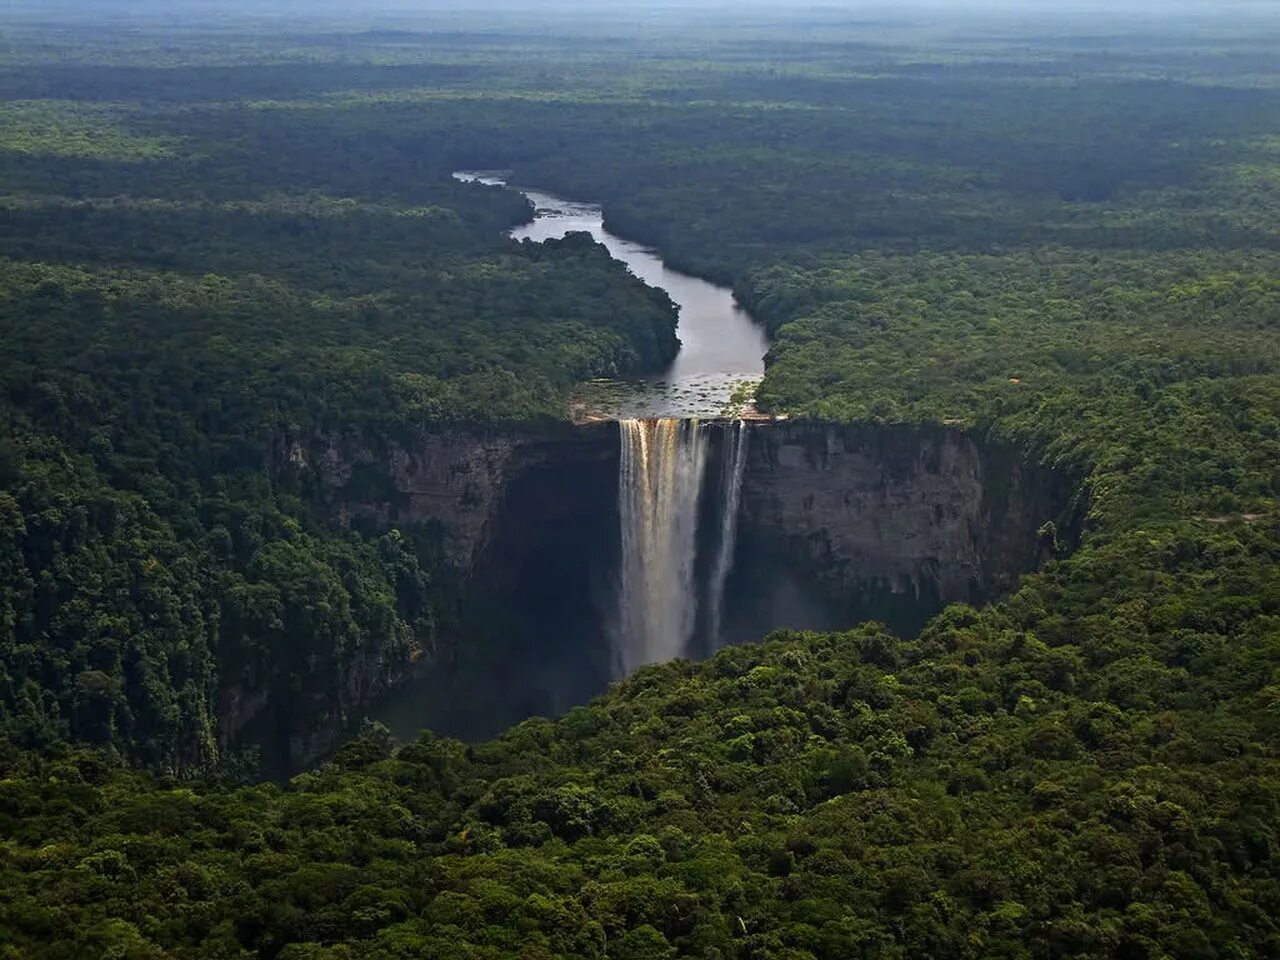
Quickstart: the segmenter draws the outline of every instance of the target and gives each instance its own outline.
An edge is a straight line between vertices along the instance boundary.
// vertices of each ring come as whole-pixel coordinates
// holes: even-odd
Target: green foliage
[[[1280,805],[1275,716],[1265,699],[1276,648],[1266,629],[1209,628],[1187,660],[1186,629],[1156,613],[1181,593],[1176,578],[1146,594],[1142,618],[1125,617],[1114,599],[1091,596],[1089,568],[1067,562],[1032,576],[1004,609],[952,609],[915,641],[896,641],[893,667],[878,665],[884,632],[873,625],[841,635],[782,634],[761,645],[726,651],[706,664],[651,667],[587,708],[598,720],[519,728],[480,749],[425,737],[390,757],[376,728],[324,768],[278,787],[192,793],[99,763],[84,753],[42,762],[15,752],[7,760],[3,829],[11,839],[2,884],[11,893],[2,920],[36,958],[42,929],[73,930],[82,949],[120,918],[166,917],[139,927],[140,941],[160,955],[203,957],[232,944],[255,955],[288,947],[302,957],[337,938],[359,956],[514,956],[535,947],[551,956],[818,956],[959,956],[1268,955],[1280,942],[1266,905],[1277,889],[1273,852]],[[1249,568],[1257,595],[1280,598],[1272,561]],[[1063,598],[1054,613],[1029,618],[1016,612],[1047,593]],[[743,735],[755,738],[750,755],[732,747]],[[1165,572],[1194,575],[1192,563]]]
[[[541,245],[512,243],[501,232],[529,215],[527,203],[512,193],[457,184],[436,163],[406,158],[395,143],[361,128],[339,146],[326,124],[257,127],[254,110],[198,109],[161,117],[153,110],[49,100],[10,102],[0,114],[7,197],[0,207],[0,532],[6,549],[0,573],[0,726],[13,742],[39,749],[66,738],[107,747],[134,762],[187,774],[253,766],[241,748],[256,748],[267,770],[282,772],[348,727],[435,642],[438,621],[452,599],[435,585],[438,560],[418,533],[358,536],[336,528],[316,490],[282,469],[282,451],[337,435],[365,437],[371,445],[427,443],[443,425],[521,423],[565,417],[569,388],[580,379],[658,368],[676,351],[674,308],[665,295],[641,284],[584,235]],[[349,493],[386,497],[386,476],[355,472]],[[368,192],[401,176],[400,188]]]
[[[696,30],[659,48],[580,24],[570,38],[394,31],[355,38],[171,35],[165,43],[70,33],[81,62],[55,63],[30,39],[5,48],[0,223],[0,726],[0,957],[279,958],[283,960],[704,957],[708,960],[1207,958],[1280,956],[1280,520],[1276,147],[1275,32],[1168,40],[990,34],[979,50],[814,17],[803,34],[744,26],[710,41]],[[274,469],[281,439],[352,430],[375,443],[430,435],[434,425],[558,418],[575,379],[660,366],[673,352],[671,308],[580,237],[537,248],[500,237],[529,210],[510,193],[451,182],[452,168],[514,165],[521,180],[604,202],[611,226],[736,289],[776,338],[757,400],[772,411],[847,421],[945,421],[997,437],[1079,483],[1089,518],[1078,550],[1044,529],[1058,557],[988,609],[951,606],[912,639],[873,624],[831,635],[787,634],[695,664],[655,665],[557,721],[532,720],[472,747],[428,735],[397,750],[371,725],[324,766],[279,785],[191,784],[188,774],[232,765],[238,742],[287,755],[290,742],[345,725],[436,636],[440,582],[419,530],[362,536],[332,526],[312,490]],[[375,497],[385,477],[355,473],[350,490]]]
[[[134,162],[162,159],[174,156],[178,143],[177,138],[145,135],[131,131],[126,123],[132,111],[113,107],[46,100],[12,101],[0,105],[0,149],[23,154]]]

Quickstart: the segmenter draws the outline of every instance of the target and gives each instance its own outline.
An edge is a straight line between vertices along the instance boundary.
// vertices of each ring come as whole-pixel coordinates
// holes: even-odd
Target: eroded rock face
[[[564,423],[537,430],[437,430],[408,440],[372,439],[356,433],[277,438],[267,455],[277,477],[330,515],[336,525],[374,529],[424,527],[439,553],[423,560],[433,571],[442,598],[451,598],[457,609],[437,611],[439,621],[456,625],[478,582],[492,585],[483,603],[519,595],[525,569],[535,551],[547,552],[549,531],[571,529],[576,520],[575,502],[585,494],[613,498],[606,486],[616,474],[616,427],[610,423],[580,429]],[[426,649],[418,637],[410,649],[373,647],[353,653],[340,664],[314,663],[282,685],[281,678],[227,675],[220,705],[220,735],[227,746],[246,741],[259,745],[274,772],[288,772],[315,762],[339,742],[371,705],[412,677],[418,668],[441,655],[441,649]],[[454,627],[439,639],[449,656],[456,657],[464,639]]]
[[[311,474],[324,501],[331,505],[337,523],[348,526],[354,519],[368,520],[378,527],[428,524],[438,529],[445,559],[460,570],[470,570],[505,493],[512,462],[522,450],[538,443],[530,434],[461,430],[426,433],[406,445],[391,440],[375,444],[356,434],[328,435],[306,444],[291,439],[286,445],[281,465],[294,472]]]
[[[371,705],[399,687],[408,704],[404,729],[430,724],[443,732],[482,736],[533,713],[557,712],[600,691],[607,681],[611,589],[616,577],[618,429],[612,422],[580,427],[556,425],[537,430],[447,430],[400,442],[335,435],[277,442],[271,454],[276,471],[341,524],[377,529],[426,525],[446,566],[437,579],[458,608],[441,619],[452,624],[439,649],[424,651],[418,662],[378,649],[336,671],[322,665],[301,681],[307,703],[278,703],[249,686],[225,699],[232,737],[251,722],[288,730],[288,765],[295,769],[321,758]],[[970,433],[943,427],[764,422],[751,424],[742,486],[735,568],[726,593],[725,636],[732,641],[755,640],[776,627],[834,629],[877,618],[908,634],[949,601],[982,602],[1010,588],[1019,574],[1035,568],[1053,552],[1053,537],[1040,531],[1052,521],[1065,539],[1072,529],[1072,489],[1068,481]],[[708,479],[702,519],[714,547],[718,486]],[[712,425],[711,450],[724,450],[724,426]],[[455,717],[449,707],[455,699],[479,716]],[[442,709],[418,712],[431,696]],[[433,676],[429,694],[413,685]]]
[[[378,527],[426,525],[438,531],[444,560],[465,575],[471,572],[490,539],[497,514],[507,506],[506,501],[513,480],[550,463],[594,462],[616,457],[616,426],[606,423],[581,426],[554,425],[535,430],[482,430],[465,428],[427,432],[408,442],[386,440],[375,444],[355,434],[331,435],[312,440],[307,446],[293,440],[281,444],[276,459],[281,468],[310,476],[340,525],[365,520]],[[529,504],[531,510],[543,509],[543,504]]]
[[[1046,469],[1022,462],[1012,451],[976,439],[972,434],[944,427],[884,425],[839,426],[799,422],[762,424],[753,428],[743,484],[741,524],[744,550],[773,552],[842,606],[874,607],[877,596],[920,600],[922,619],[944,602],[981,602],[1009,588],[1018,574],[1036,568],[1052,550],[1052,535],[1040,532],[1046,523],[1069,527],[1070,486]]]

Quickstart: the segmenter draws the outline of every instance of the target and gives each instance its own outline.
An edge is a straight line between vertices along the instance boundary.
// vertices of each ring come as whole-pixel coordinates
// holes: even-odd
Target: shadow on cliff
[[[375,445],[350,435],[282,447],[276,459],[338,523],[370,532],[393,526],[434,554],[440,633],[435,648],[413,662],[362,665],[379,683],[354,684],[344,677],[318,678],[308,688],[358,692],[304,711],[260,697],[243,712],[242,743],[268,728],[287,748],[283,766],[294,770],[314,762],[370,714],[406,740],[424,728],[470,740],[486,738],[532,715],[554,716],[603,692],[610,681],[620,547],[618,495],[619,437],[615,423],[573,428],[563,423],[536,430],[454,430]],[[708,636],[713,618],[701,610],[689,655],[708,656],[722,643],[751,642],[778,628],[832,630],[875,619],[910,637],[949,602],[986,603],[1013,588],[1019,576],[1074,545],[1085,510],[1073,481],[977,434],[938,425],[839,425],[797,421],[750,423],[741,484],[734,563],[725,585],[720,637]],[[700,514],[698,563],[691,588],[702,596],[724,511],[721,477],[731,424],[712,422]],[[322,730],[296,729],[297,716],[328,716],[332,725]]]
[[[705,635],[710,618],[702,611],[689,655],[708,656],[722,643],[751,642],[778,628],[835,630],[874,618],[910,637],[949,602],[985,603],[1010,589],[1021,575],[1072,543],[1082,514],[1071,480],[1023,459],[1017,452],[962,431],[936,426],[835,425],[795,422],[751,424],[742,488],[734,564],[725,588],[721,636]],[[608,684],[619,553],[618,439],[611,425],[596,425],[573,436],[531,440],[508,459],[506,477],[489,512],[461,602],[458,631],[441,655],[385,703],[378,714],[403,739],[425,728],[466,739],[482,739],[532,715],[554,716],[603,692]],[[706,578],[724,503],[714,478],[721,476],[729,425],[713,422],[699,528],[698,578]]]

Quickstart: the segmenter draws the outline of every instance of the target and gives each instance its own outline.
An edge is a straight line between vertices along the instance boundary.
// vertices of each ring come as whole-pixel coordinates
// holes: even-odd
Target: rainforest
[[[0,24],[0,960],[1103,960],[1239,960],[1280,956],[1280,10],[1273,3],[1064,5],[716,3],[338,5],[14,0]]]

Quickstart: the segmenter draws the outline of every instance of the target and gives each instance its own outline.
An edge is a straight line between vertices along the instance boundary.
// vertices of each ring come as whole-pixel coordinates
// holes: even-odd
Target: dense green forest
[[[1280,98],[1273,62],[1280,26],[1257,22],[1084,23],[760,21],[651,25],[553,19],[545,29],[395,21],[102,25],[14,18],[0,52],[0,627],[0,958],[116,958],[778,960],[869,958],[1248,958],[1280,955]],[[673,306],[580,235],[543,246],[506,241],[502,231],[531,215],[518,195],[450,179],[456,168],[513,168],[522,181],[603,203],[611,227],[734,289],[774,335],[759,402],[768,411],[835,421],[945,422],[1003,442],[1077,482],[1089,514],[1082,539],[989,608],[950,607],[913,638],[868,623],[834,635],[784,633],[708,660],[650,667],[558,720],[531,719],[488,744],[433,737],[398,748],[373,724],[328,762],[285,783],[253,783],[281,740],[345,726],[435,645],[452,613],[448,579],[430,529],[352,530],[334,522],[316,492],[275,467],[279,438],[350,430],[386,443],[453,428],[520,430],[563,418],[575,381],[657,368],[676,352]],[[265,734],[235,720],[257,701]]]

